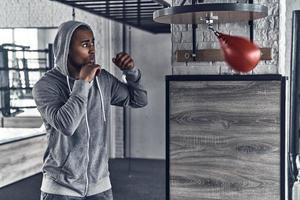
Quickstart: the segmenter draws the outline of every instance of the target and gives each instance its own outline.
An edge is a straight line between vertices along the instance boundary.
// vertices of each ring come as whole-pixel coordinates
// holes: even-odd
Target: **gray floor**
[[[111,159],[110,162],[110,174],[113,188],[114,200],[165,200],[165,160],[159,160],[133,159],[130,160],[126,159]],[[0,189],[0,200],[39,200],[41,179],[42,177],[40,173],[36,175],[23,180]]]
[[[135,159],[130,162],[127,160],[111,160],[111,177],[113,189],[115,200],[166,200],[165,190],[166,192],[165,179],[165,161],[157,160],[153,160]]]

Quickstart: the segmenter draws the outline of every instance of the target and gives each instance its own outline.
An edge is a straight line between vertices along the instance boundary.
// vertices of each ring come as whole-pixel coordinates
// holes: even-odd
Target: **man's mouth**
[[[90,56],[89,61],[89,62],[94,64],[95,62],[95,56]]]

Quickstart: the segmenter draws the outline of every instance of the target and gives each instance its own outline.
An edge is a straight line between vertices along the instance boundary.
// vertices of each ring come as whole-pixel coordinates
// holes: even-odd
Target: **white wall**
[[[146,158],[165,159],[165,82],[165,75],[171,75],[171,60],[170,56],[171,48],[171,34],[153,34],[139,30],[135,28],[131,28],[131,54],[135,61],[136,66],[141,69],[142,73],[143,82],[148,93],[148,104],[145,108],[137,109],[131,109],[130,129],[131,131],[131,157]]]

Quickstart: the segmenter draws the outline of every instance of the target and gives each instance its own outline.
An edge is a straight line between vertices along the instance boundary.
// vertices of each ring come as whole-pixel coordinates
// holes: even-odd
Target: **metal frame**
[[[280,200],[285,200],[285,168],[286,170],[285,161],[285,153],[286,155],[285,148],[285,119],[286,121],[285,112],[285,107],[286,99],[285,101],[286,87],[286,80],[287,78],[277,74],[269,74],[267,75],[169,75],[165,77],[166,83],[166,114],[165,118],[166,122],[166,199],[170,200],[170,146],[169,142],[170,138],[169,136],[170,130],[169,118],[170,114],[170,108],[169,99],[170,101],[169,92],[170,82],[173,81],[247,81],[251,80],[258,81],[281,81],[280,108]]]
[[[300,71],[299,67],[300,63],[300,55],[299,57],[300,49],[300,43],[299,45],[300,39],[300,10],[295,10],[297,11],[293,11],[292,37],[291,54],[290,85],[290,118],[289,141],[289,161],[288,165],[289,171],[289,177],[288,181],[289,185],[288,189],[289,193],[289,199],[292,199],[292,188],[295,181],[296,181],[299,174],[298,167],[300,167],[296,165],[296,156],[300,154],[300,147],[299,143],[300,133],[300,122],[299,124],[300,116],[300,97],[299,99],[300,91],[300,77],[299,79]]]
[[[170,25],[163,24],[157,23],[153,20],[152,13],[156,10],[164,8],[170,6],[170,5],[162,0],[132,0],[128,1],[122,0],[85,0],[50,0],[65,4],[88,12],[108,19],[140,29],[148,32],[155,33],[171,33]]]
[[[158,10],[153,13],[153,17],[154,21],[162,23],[173,24],[203,24],[207,23],[206,19],[212,20],[216,23],[222,23],[237,22],[248,21],[266,17],[268,13],[268,7],[256,4],[240,3],[204,3],[202,4],[190,5],[180,6],[176,6],[162,9]],[[217,19],[215,19],[211,14],[215,16],[222,16]],[[238,17],[232,14],[237,14],[240,16]]]
[[[25,91],[26,95],[31,95],[32,88],[30,84],[29,72],[45,72],[49,70],[54,67],[53,53],[52,48],[53,45],[51,44],[48,45],[48,49],[32,50],[27,46],[18,45],[12,44],[2,44],[0,47],[0,56],[2,56],[2,63],[0,63],[0,77],[7,79],[7,85],[0,85],[0,92],[1,100],[0,111],[4,117],[12,116],[16,114],[22,110],[19,109],[28,108],[36,108],[36,106],[11,106],[11,91]],[[28,65],[28,61],[29,59],[25,56],[25,52],[34,52],[45,53],[46,56],[43,60],[47,61],[45,67],[35,68],[31,68]],[[15,71],[19,73],[24,73],[25,81],[25,87],[18,87],[10,86],[9,79],[9,71]],[[23,57],[19,60],[22,60],[23,68],[13,67],[9,67],[8,52],[23,52]]]

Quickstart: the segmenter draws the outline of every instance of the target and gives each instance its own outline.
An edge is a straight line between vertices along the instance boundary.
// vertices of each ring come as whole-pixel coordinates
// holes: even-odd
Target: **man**
[[[140,84],[141,74],[139,70],[134,67],[134,61],[127,53],[118,53],[113,61],[123,72],[126,76],[127,84],[121,82],[95,63],[95,50],[93,32],[87,24],[75,21],[69,21],[60,25],[54,43],[55,67],[49,71],[34,85],[33,96],[46,128],[48,141],[48,145],[44,157],[44,163],[42,168],[43,178],[41,189],[41,200],[109,200],[113,199],[108,167],[107,133],[106,133],[109,110],[109,105],[140,107],[147,105],[147,93]]]

